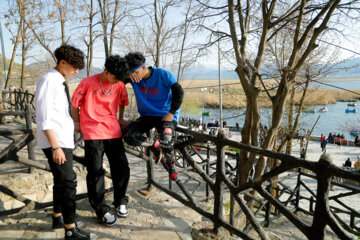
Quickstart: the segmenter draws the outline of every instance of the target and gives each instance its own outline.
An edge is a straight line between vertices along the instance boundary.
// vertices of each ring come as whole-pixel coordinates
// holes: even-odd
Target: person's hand
[[[166,114],[162,119],[162,121],[166,121],[170,122],[173,121],[174,115],[175,114],[173,114],[169,112],[169,113]]]
[[[119,120],[120,127],[122,128],[122,129],[127,127],[128,126],[128,122],[123,119]]]
[[[80,124],[81,123],[76,123],[74,124],[75,126],[75,132],[77,133],[81,133]]]
[[[54,163],[58,164],[59,165],[64,164],[66,162],[66,158],[64,153],[62,149],[60,148],[57,149],[52,152],[52,155]]]
[[[140,76],[140,74],[136,72],[134,72],[129,76],[132,82],[140,82],[142,80],[142,76]]]

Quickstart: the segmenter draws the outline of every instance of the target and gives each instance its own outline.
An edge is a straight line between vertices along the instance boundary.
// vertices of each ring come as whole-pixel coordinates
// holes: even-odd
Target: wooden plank
[[[35,137],[36,133],[36,129],[28,129],[18,128],[16,129],[0,129],[0,136],[18,135],[29,134],[33,134]]]

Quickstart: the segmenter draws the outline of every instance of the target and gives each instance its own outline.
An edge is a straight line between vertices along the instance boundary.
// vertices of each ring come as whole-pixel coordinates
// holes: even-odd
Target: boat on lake
[[[345,111],[345,113],[356,113],[356,109],[355,108],[353,109],[349,109],[348,107]]]
[[[350,102],[352,103],[348,103],[347,106],[351,106],[354,107],[358,104],[355,102]]]
[[[351,128],[350,135],[357,137],[356,136],[360,135],[360,129],[353,128],[352,130]]]
[[[316,107],[310,106],[304,106],[301,108],[301,112],[308,113],[316,113]],[[299,106],[296,106],[295,111],[299,111]]]
[[[314,107],[310,107],[312,108],[309,108],[303,111],[305,113],[316,113],[316,108]]]
[[[328,112],[328,111],[327,107],[323,107],[319,109],[319,112]]]

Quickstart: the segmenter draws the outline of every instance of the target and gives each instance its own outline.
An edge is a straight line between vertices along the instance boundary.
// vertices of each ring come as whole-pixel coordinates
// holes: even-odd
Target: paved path
[[[98,239],[142,239],[146,240],[157,239],[180,239],[185,240],[192,239],[191,234],[192,225],[196,222],[201,222],[202,217],[194,211],[186,207],[174,199],[162,192],[157,191],[147,195],[142,194],[138,191],[133,191],[129,193],[129,216],[126,218],[121,218],[114,227],[106,227],[98,224],[96,220],[96,214],[92,211],[87,199],[77,201],[77,212],[80,221],[84,223],[84,228],[98,235]],[[50,207],[45,209],[12,215],[4,217],[0,217],[0,239],[5,239],[9,240],[16,239],[62,239],[64,235],[64,229],[53,231],[51,228],[51,219],[52,209]],[[131,183],[145,179],[146,174],[145,169],[145,162],[135,157],[128,155],[131,171]],[[107,202],[111,205],[112,199],[112,191],[106,195]],[[19,180],[26,177],[20,177],[23,174],[19,174]]]
[[[124,219],[119,219],[118,223],[112,227],[107,227],[99,225],[96,220],[95,215],[91,208],[87,199],[77,201],[77,212],[80,221],[84,222],[84,228],[98,235],[98,239],[138,239],[142,240],[163,239],[180,239],[185,240],[192,239],[191,235],[191,231],[196,228],[200,228],[210,224],[203,217],[162,192],[155,192],[146,196],[136,191],[131,191],[129,194],[130,199],[129,206],[129,216]],[[40,210],[17,214],[4,217],[0,217],[0,239],[8,240],[17,239],[62,239],[64,235],[64,230],[59,230],[53,231],[51,228],[51,216],[52,212],[51,208],[47,208]],[[45,202],[51,200],[51,193],[52,183],[51,174],[44,171],[37,171],[31,174],[23,173],[13,174],[10,178],[0,175],[0,180],[1,184],[13,184],[14,190],[20,192],[24,191],[33,192],[27,196],[35,200],[44,199]],[[278,235],[283,239],[304,239],[304,236],[295,228],[288,224],[288,220],[284,220],[283,222],[270,226],[269,230]],[[146,179],[145,161],[128,154],[129,163],[131,170],[131,177],[130,182],[133,183]],[[327,150],[334,155],[335,163],[339,163],[345,159],[349,154],[354,158],[360,155],[360,148],[354,148],[344,147],[340,149],[330,145]],[[78,188],[78,192],[86,192],[86,187],[84,190],[84,168],[76,163],[79,184]],[[309,149],[309,158],[316,161],[321,153],[320,148],[316,142]],[[42,162],[46,162],[41,153],[37,152],[37,161]],[[108,193],[106,197],[109,204],[112,202],[112,193]],[[296,148],[298,148],[297,142],[294,147],[294,155],[298,155]],[[0,207],[6,205],[5,202],[0,202]],[[21,154],[26,155],[26,150],[22,150]],[[111,181],[107,181],[108,187]],[[163,172],[166,175],[165,169]]]

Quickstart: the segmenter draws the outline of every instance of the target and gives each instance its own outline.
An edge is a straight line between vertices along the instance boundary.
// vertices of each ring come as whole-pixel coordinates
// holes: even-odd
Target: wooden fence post
[[[206,173],[209,177],[210,173],[210,145],[208,141],[207,146],[207,152],[206,167]],[[209,200],[210,187],[208,183],[206,183],[206,201],[210,201]]]
[[[296,210],[294,211],[298,211],[299,209],[300,194],[301,178],[301,168],[298,168],[298,173],[297,184],[296,189],[297,189],[296,193],[295,208]]]
[[[336,222],[331,213],[329,202],[329,195],[330,185],[332,175],[327,171],[332,163],[332,158],[330,154],[325,154],[321,155],[316,173],[318,181],[317,188],[317,200],[314,213],[313,222],[310,230],[309,239],[316,240],[325,239],[325,226],[329,225],[339,238],[344,240],[349,239],[354,239],[351,235],[345,232],[343,228],[340,224]]]
[[[20,110],[19,107],[19,103],[20,89],[15,89],[14,92],[15,104],[14,102],[15,106],[15,109],[16,111]]]
[[[149,151],[149,159],[146,163],[147,171],[147,180],[148,184],[147,191],[152,192],[156,190],[156,188],[152,185],[154,170],[153,161],[154,155],[152,151],[150,151],[150,147],[148,147],[147,150],[148,153]],[[149,135],[150,139],[153,139],[154,135],[154,133],[151,129],[149,132]]]
[[[235,204],[236,204],[234,195],[232,194],[231,193],[230,204],[230,224],[234,226],[235,222]],[[237,152],[236,155],[236,166],[237,170],[235,176],[235,182],[236,186],[239,186],[239,179],[240,171],[239,167],[240,163],[240,153]]]
[[[25,112],[26,124],[27,129],[31,130],[32,128],[32,111],[31,106],[30,104],[26,104],[25,108]],[[28,158],[32,160],[35,160],[35,149],[34,151],[35,145],[35,140],[32,140],[27,146],[28,154]],[[34,167],[30,167],[30,173],[32,173],[34,169],[32,168]]]
[[[3,91],[1,88],[0,93],[0,112],[2,113],[4,112],[3,103]],[[5,117],[0,117],[0,124],[5,124]]]
[[[265,216],[265,222],[264,226],[267,227],[269,227],[270,223],[270,217],[272,205],[271,205],[270,201],[267,201],[266,205]],[[272,180],[269,180],[269,185],[267,187],[267,192],[268,190],[269,194],[271,194],[273,182]]]
[[[309,207],[309,212],[314,212],[313,207],[314,203],[314,199],[313,196],[310,196]]]
[[[216,173],[216,178],[214,190],[214,214],[215,218],[214,225],[214,231],[218,234],[222,234],[223,230],[220,226],[219,221],[224,219],[223,214],[223,201],[224,183],[223,178],[224,178],[223,174],[225,174],[224,149],[225,148],[223,144],[222,143],[222,139],[226,139],[226,133],[224,130],[220,130],[217,137],[216,147],[217,149]]]

